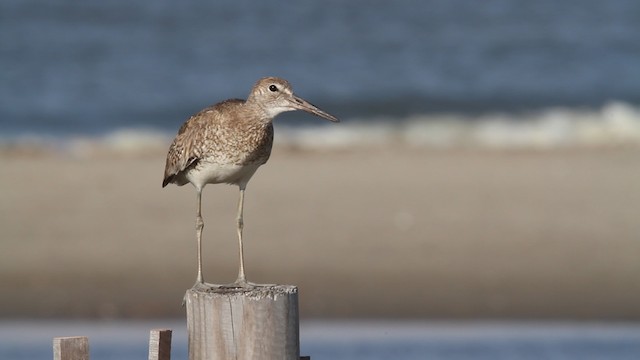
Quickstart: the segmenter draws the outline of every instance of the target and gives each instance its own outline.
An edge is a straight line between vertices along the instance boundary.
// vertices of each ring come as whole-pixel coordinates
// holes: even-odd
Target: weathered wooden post
[[[78,336],[76,337],[57,337],[53,339],[53,346],[54,360],[89,360],[89,342],[87,337],[83,336]]]
[[[171,356],[171,346],[172,330],[168,329],[154,329],[150,331],[149,348],[149,353],[148,360],[170,360]]]
[[[187,291],[185,297],[187,317],[189,360],[246,359],[277,360],[300,360],[299,333],[298,289],[294,286],[286,285],[265,285],[246,289],[219,286],[203,289],[191,289]]]

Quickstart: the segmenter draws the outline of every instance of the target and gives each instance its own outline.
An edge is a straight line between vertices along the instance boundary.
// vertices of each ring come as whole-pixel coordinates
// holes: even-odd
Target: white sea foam
[[[627,104],[617,102],[608,104],[597,110],[590,110],[563,108],[553,108],[524,114],[494,113],[477,116],[457,114],[431,114],[410,116],[402,120],[380,119],[353,119],[343,124],[313,127],[278,129],[278,143],[303,148],[345,148],[355,146],[398,144],[438,148],[449,147],[530,148],[548,148],[578,146],[596,146],[640,144],[640,109]]]
[[[402,119],[384,118],[351,118],[339,124],[320,123],[310,126],[286,126],[275,121],[276,131],[275,145],[297,149],[345,149],[357,147],[400,145],[431,148],[446,148],[467,147],[509,149],[541,149],[565,147],[640,145],[640,108],[624,103],[614,102],[595,110],[568,108],[552,108],[522,114],[508,113],[493,113],[478,115],[454,114],[426,114],[410,116]],[[22,147],[42,145],[80,155],[104,150],[121,153],[140,153],[166,150],[175,133],[149,129],[120,129],[98,137],[73,137],[58,139],[47,136],[25,136],[0,141],[0,145]]]

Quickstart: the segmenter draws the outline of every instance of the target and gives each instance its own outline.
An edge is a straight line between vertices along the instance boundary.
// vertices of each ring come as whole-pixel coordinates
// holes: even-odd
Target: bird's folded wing
[[[203,139],[200,138],[205,135],[200,127],[201,113],[193,116],[183,124],[170,147],[167,155],[163,181],[163,187],[172,181],[174,177],[184,171],[200,159],[201,148],[196,144],[201,144]]]

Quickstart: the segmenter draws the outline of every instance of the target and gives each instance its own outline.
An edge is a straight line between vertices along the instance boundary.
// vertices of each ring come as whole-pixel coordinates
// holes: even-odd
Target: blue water
[[[585,359],[605,359],[616,360],[640,358],[640,323],[574,323],[552,322],[491,322],[375,321],[334,321],[303,321],[301,325],[301,355],[310,355],[313,360],[377,360],[400,359],[407,360],[430,359],[465,360]],[[176,320],[162,321],[112,322],[94,321],[12,322],[0,320],[0,360],[52,359],[52,337],[81,335],[89,337],[91,358],[95,360],[131,360],[148,358],[148,331],[155,328],[173,328],[172,359],[187,359],[186,333],[185,324]]]
[[[599,109],[611,101],[640,105],[640,3],[634,0],[537,0],[324,1],[200,1],[136,0],[89,1],[0,0],[0,138],[30,135],[62,136],[75,135],[98,135],[129,128],[153,129],[173,133],[189,115],[212,103],[231,97],[244,97],[256,79],[269,74],[289,78],[298,94],[346,120],[376,118],[389,122],[399,121],[410,115],[438,112],[473,113],[489,111],[518,111],[556,106]],[[288,121],[306,123],[319,121],[309,116],[292,115]]]

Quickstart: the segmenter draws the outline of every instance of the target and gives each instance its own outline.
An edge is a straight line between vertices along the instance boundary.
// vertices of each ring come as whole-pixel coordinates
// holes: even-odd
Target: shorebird
[[[256,82],[246,100],[236,99],[226,100],[204,109],[189,118],[180,128],[168,151],[162,186],[172,183],[181,186],[190,183],[195,187],[197,195],[196,230],[198,270],[194,287],[207,286],[203,280],[201,239],[204,223],[201,214],[201,203],[202,191],[206,184],[214,184],[225,183],[239,186],[239,198],[237,212],[237,232],[239,248],[239,268],[237,280],[228,286],[233,287],[250,287],[255,285],[246,281],[244,266],[243,245],[243,217],[244,195],[247,184],[258,168],[267,162],[271,152],[274,132],[272,122],[278,114],[289,111],[302,110],[334,122],[340,122],[337,118],[325,112],[294,94],[288,81],[274,77],[265,77]]]

